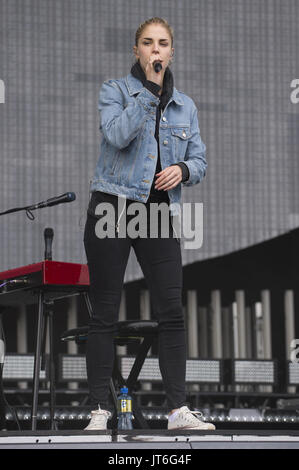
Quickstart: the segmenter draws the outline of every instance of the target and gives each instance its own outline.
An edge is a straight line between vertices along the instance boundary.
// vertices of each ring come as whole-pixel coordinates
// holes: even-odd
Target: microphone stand
[[[45,201],[44,202],[31,205],[27,206],[12,208],[0,213],[0,216],[15,212],[22,211],[26,211],[26,215],[30,220],[34,220],[35,218],[32,212],[33,210],[40,209],[45,207],[49,207],[60,204],[61,203],[71,202],[76,199],[76,197],[75,193],[71,193],[69,192],[61,196],[52,198]]]
[[[46,370],[45,350],[45,346],[47,331],[48,327],[49,341],[49,373],[50,395],[50,416],[51,430],[57,430],[57,425],[55,421],[55,393],[56,395],[55,386],[55,369],[54,352],[53,348],[54,344],[53,339],[53,321],[54,305],[54,301],[50,300],[46,300],[44,303],[45,311],[44,309],[45,320],[44,325],[43,340],[43,344],[42,348],[43,354],[41,364],[41,370]]]
[[[55,371],[54,348],[53,333],[53,324],[54,302],[53,300],[44,300],[44,304],[45,308],[44,313],[45,318],[43,336],[41,351],[43,351],[42,359],[41,364],[41,369],[44,370],[46,369],[46,362],[45,347],[47,332],[48,327],[49,347],[49,372],[50,394],[50,416],[51,430],[57,430],[57,424],[55,421]],[[45,247],[45,260],[52,260],[52,245],[54,233],[53,229],[47,227],[44,231]]]
[[[37,416],[38,398],[40,359],[40,352],[45,350],[45,345],[47,326],[48,322],[49,333],[50,365],[49,377],[50,385],[50,413],[51,429],[56,431],[57,427],[54,414],[55,408],[55,367],[53,347],[54,346],[53,337],[53,324],[54,300],[45,300],[42,292],[39,292],[38,320],[35,357],[34,364],[33,393],[32,414],[31,418],[32,424],[32,430],[36,430]],[[35,218],[31,211],[46,207],[50,207],[61,203],[74,201],[76,197],[74,193],[67,193],[59,197],[50,199],[44,202],[33,205],[13,208],[0,213],[2,215],[25,210],[27,216],[31,221]],[[52,255],[51,246],[53,238],[53,230],[48,228],[44,233],[46,247],[45,252],[45,260],[52,260]],[[2,382],[2,376],[3,364],[0,364],[0,428],[5,420],[5,409],[3,405],[4,401]],[[43,354],[42,361],[42,369],[45,369],[45,354]],[[1,332],[1,310],[0,312],[0,334]],[[45,305],[45,311],[43,308]],[[43,311],[45,315],[44,319]]]
[[[32,212],[35,208],[34,205],[29,205],[31,206],[18,207],[10,209],[6,211],[0,213],[0,216],[3,215],[20,211],[26,211],[26,213],[27,217],[31,220],[34,220],[35,218]]]

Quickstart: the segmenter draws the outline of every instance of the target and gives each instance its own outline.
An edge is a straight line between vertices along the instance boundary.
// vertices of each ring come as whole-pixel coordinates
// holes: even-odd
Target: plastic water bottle
[[[132,421],[133,417],[132,412],[132,399],[130,395],[128,393],[128,388],[124,386],[120,390],[120,394],[118,397],[118,403],[117,401],[118,409],[118,429],[126,430],[133,429]]]

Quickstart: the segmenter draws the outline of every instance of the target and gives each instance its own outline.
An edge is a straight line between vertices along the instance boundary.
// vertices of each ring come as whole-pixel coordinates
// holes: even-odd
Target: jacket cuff
[[[189,178],[189,170],[187,165],[183,162],[179,162],[174,164],[173,164],[170,166],[176,165],[180,166],[182,170],[182,182],[184,182],[188,180]]]

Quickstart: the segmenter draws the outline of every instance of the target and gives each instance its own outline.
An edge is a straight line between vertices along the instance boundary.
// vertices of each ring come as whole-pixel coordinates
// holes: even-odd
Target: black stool
[[[117,404],[116,383],[126,385],[132,397],[132,411],[138,428],[147,429],[150,427],[145,420],[134,396],[134,392],[136,388],[138,377],[145,360],[148,352],[158,334],[158,323],[154,321],[148,321],[121,321],[117,323],[117,330],[114,339],[114,345],[126,345],[132,342],[143,340],[140,345],[133,366],[127,379],[123,378],[117,362],[117,355],[115,358],[112,377],[110,381],[110,390],[115,410],[113,421],[114,425],[116,423],[117,409]],[[82,344],[86,342],[88,334],[89,326],[85,326],[68,330],[61,335],[61,341],[74,341],[78,344]]]

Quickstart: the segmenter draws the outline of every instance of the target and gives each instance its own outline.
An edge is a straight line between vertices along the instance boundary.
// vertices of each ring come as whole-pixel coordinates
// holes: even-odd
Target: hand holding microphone
[[[163,82],[163,76],[162,72],[163,66],[163,62],[160,56],[161,55],[151,55],[149,59],[149,61],[146,66],[145,72],[147,80],[151,81],[161,86],[162,88]]]

